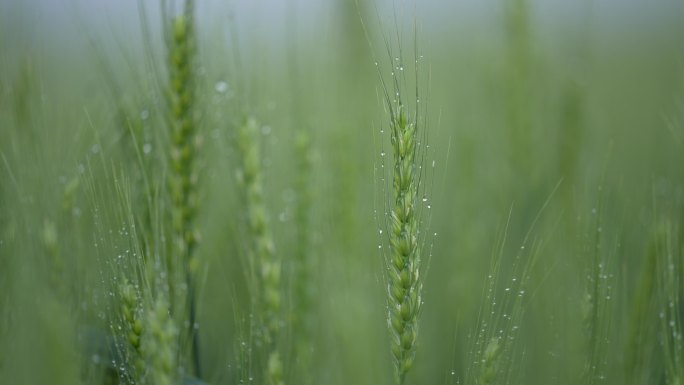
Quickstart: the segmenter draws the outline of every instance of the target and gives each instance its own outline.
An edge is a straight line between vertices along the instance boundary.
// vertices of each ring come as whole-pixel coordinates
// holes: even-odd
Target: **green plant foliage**
[[[0,1],[0,384],[177,385],[409,385],[414,384],[519,385],[684,385],[684,171],[684,50],[684,7],[674,2],[569,2],[532,0],[452,1],[333,0],[329,1],[68,1]]]

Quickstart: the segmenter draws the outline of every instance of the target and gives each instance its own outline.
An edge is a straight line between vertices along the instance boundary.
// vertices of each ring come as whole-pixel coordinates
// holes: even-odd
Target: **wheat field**
[[[0,384],[280,385],[547,384],[683,385],[684,375],[684,5],[674,1],[558,0],[411,1],[360,0],[154,1],[0,1]]]

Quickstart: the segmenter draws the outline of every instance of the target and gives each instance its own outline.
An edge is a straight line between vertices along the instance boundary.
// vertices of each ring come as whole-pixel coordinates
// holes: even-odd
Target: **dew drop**
[[[219,81],[215,84],[214,88],[217,93],[222,94],[226,93],[228,89],[228,86],[227,82],[223,81]]]
[[[270,134],[272,130],[272,128],[270,126],[266,125],[264,125],[261,129],[262,134],[265,135],[265,136]]]

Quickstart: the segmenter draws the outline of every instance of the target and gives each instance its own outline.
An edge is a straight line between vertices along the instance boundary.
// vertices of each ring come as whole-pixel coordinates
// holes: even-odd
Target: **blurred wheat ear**
[[[195,375],[202,376],[198,330],[196,326],[196,283],[194,277],[198,262],[194,253],[198,240],[198,234],[195,223],[197,208],[197,185],[198,177],[195,165],[198,151],[199,135],[198,123],[195,116],[197,107],[195,73],[195,63],[197,59],[194,16],[194,1],[186,0],[184,4],[184,12],[173,19],[169,52],[169,87],[170,161],[169,190],[171,201],[171,212],[173,236],[173,251],[170,256],[169,268],[172,274],[184,276],[186,289],[185,304],[174,304],[175,297],[180,294],[174,284],[170,288],[171,307],[187,309],[188,325],[187,333],[190,339],[192,364]]]
[[[237,149],[241,158],[241,166],[238,175],[238,181],[241,185],[245,198],[248,237],[247,244],[248,261],[254,276],[255,306],[259,315],[259,327],[266,354],[264,382],[270,385],[283,385],[283,370],[282,363],[278,350],[278,344],[281,320],[281,294],[280,290],[281,270],[281,260],[275,248],[268,224],[268,215],[264,195],[262,181],[263,175],[260,156],[259,126],[256,120],[248,117],[237,129]]]

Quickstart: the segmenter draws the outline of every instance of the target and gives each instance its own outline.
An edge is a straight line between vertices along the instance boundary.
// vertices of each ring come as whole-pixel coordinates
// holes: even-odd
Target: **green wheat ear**
[[[184,277],[187,290],[183,304],[177,304],[187,311],[188,327],[186,332],[191,342],[191,355],[194,374],[201,376],[201,365],[198,330],[194,327],[196,323],[196,303],[195,294],[196,290],[195,273],[198,263],[194,252],[198,241],[198,232],[195,225],[197,208],[197,188],[198,174],[195,166],[198,150],[199,127],[195,117],[197,106],[195,72],[196,48],[194,25],[194,1],[186,0],[184,13],[175,17],[172,24],[169,57],[169,80],[170,168],[168,186],[170,195],[173,237],[173,251],[169,265],[170,273]],[[175,309],[179,291],[173,285],[169,287],[171,305]]]
[[[145,334],[142,345],[142,354],[146,362],[148,383],[156,385],[175,385],[177,376],[176,370],[177,366],[177,344],[178,330],[170,314],[169,302],[163,296],[159,296],[155,301],[152,307],[147,309],[144,328]]]
[[[281,315],[281,296],[280,291],[281,269],[281,260],[276,252],[268,224],[268,217],[262,185],[262,174],[259,140],[259,127],[256,119],[248,118],[238,127],[237,136],[237,148],[241,158],[241,169],[238,175],[238,181],[241,185],[244,192],[247,214],[247,224],[249,235],[248,258],[253,270],[256,274],[257,308],[260,315],[262,338],[267,350],[268,358],[266,363],[265,382],[270,385],[283,385],[283,373],[282,364],[278,351],[278,340],[280,331]]]
[[[128,334],[126,339],[135,357],[135,364],[139,369],[141,362],[139,362],[141,355],[141,339],[143,332],[143,326],[139,312],[139,301],[135,287],[127,280],[124,281],[120,287],[120,293],[122,301],[121,309],[121,313],[127,329]]]
[[[198,130],[194,117],[195,109],[195,87],[193,75],[194,69],[192,64],[195,54],[192,26],[191,15],[179,15],[173,22],[173,37],[170,55],[170,102],[171,124],[171,172],[169,184],[173,208],[173,228],[176,235],[176,244],[179,254],[183,256],[187,269],[194,270],[193,250],[197,242],[196,230],[194,228],[194,219],[197,206],[196,191],[197,177],[195,169],[195,160],[197,151],[196,138]]]
[[[391,191],[388,198],[386,220],[389,248],[389,252],[384,256],[387,267],[387,284],[388,326],[391,337],[391,350],[394,367],[394,380],[397,385],[403,385],[414,363],[419,326],[418,321],[422,304],[421,252],[419,243],[420,225],[420,209],[418,200],[421,192],[422,148],[419,141],[419,131],[418,106],[419,101],[418,70],[418,58],[415,63],[415,111],[410,111],[408,105],[404,103],[402,94],[407,85],[403,64],[400,60],[401,48],[398,57],[393,56],[389,41],[385,39],[386,50],[393,66],[391,74],[391,86],[388,85],[379,71],[379,76],[386,105],[389,112],[390,143],[393,155]],[[376,60],[376,68],[380,71]]]
[[[312,380],[311,369],[313,339],[312,335],[313,309],[315,305],[313,274],[315,261],[315,257],[312,248],[311,235],[312,175],[312,146],[310,137],[307,131],[300,129],[296,142],[296,157],[298,168],[296,183],[297,196],[295,209],[296,247],[293,260],[293,310],[291,320],[295,345],[293,350],[299,379],[302,385],[310,384]]]
[[[482,360],[482,369],[478,384],[479,385],[485,385],[493,383],[497,374],[497,365],[498,357],[501,351],[501,346],[499,337],[492,337],[486,345]]]
[[[388,260],[389,267],[388,288],[389,315],[388,321],[392,337],[391,351],[394,359],[396,384],[403,384],[406,376],[413,364],[418,330],[418,320],[422,302],[421,298],[422,284],[420,276],[421,262],[420,249],[418,243],[418,232],[419,226],[417,201],[419,194],[419,188],[417,151],[417,138],[418,126],[416,118],[409,115],[406,107],[399,98],[395,106],[388,102],[390,110],[390,126],[394,163],[389,239],[390,253]]]

